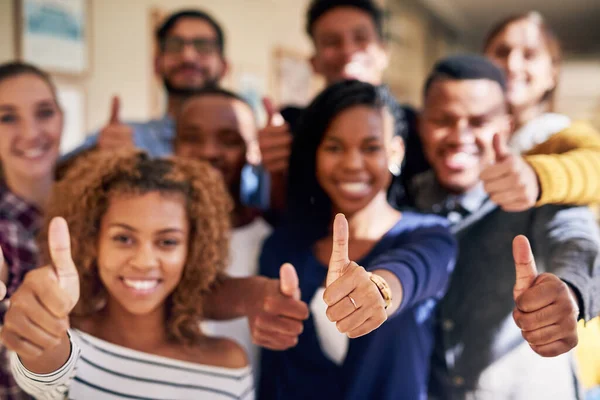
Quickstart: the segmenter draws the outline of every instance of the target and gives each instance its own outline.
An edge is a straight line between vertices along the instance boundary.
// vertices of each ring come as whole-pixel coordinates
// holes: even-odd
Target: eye
[[[1,116],[0,117],[0,123],[5,124],[9,124],[13,123],[17,121],[17,116],[14,114],[5,114]]]
[[[328,144],[323,146],[323,151],[330,153],[339,153],[343,150],[342,147],[342,146],[335,144]]]
[[[167,248],[173,248],[179,245],[180,245],[181,241],[179,239],[171,238],[167,238],[163,239],[159,239],[158,244],[160,247]]]
[[[43,108],[45,109],[41,109],[36,112],[36,117],[43,120],[51,118],[56,114],[56,111],[54,109],[50,108]]]
[[[382,150],[383,146],[379,144],[372,144],[365,147],[364,150],[367,153],[374,153],[378,152]]]
[[[122,234],[119,234],[112,237],[112,241],[118,244],[124,245],[128,245],[133,244],[133,238],[130,237],[130,236]]]

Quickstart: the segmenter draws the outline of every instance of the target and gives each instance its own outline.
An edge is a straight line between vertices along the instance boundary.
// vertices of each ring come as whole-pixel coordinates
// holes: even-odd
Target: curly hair
[[[72,256],[80,276],[80,288],[82,295],[72,315],[84,317],[92,315],[99,310],[106,298],[106,291],[99,277],[97,263],[97,246],[101,219],[108,209],[111,196],[122,194],[143,194],[151,192],[170,194],[182,194],[186,199],[187,216],[190,223],[189,247],[182,277],[177,287],[166,300],[167,315],[166,328],[169,339],[180,343],[193,344],[201,335],[199,323],[202,317],[203,298],[227,264],[229,242],[231,201],[220,174],[206,163],[188,159],[150,159],[144,152],[127,150],[119,152],[93,152],[78,159],[55,186],[47,208],[45,228],[53,217],[62,216],[68,223],[72,239]],[[47,229],[43,229],[38,240],[43,260],[50,261],[47,239]]]

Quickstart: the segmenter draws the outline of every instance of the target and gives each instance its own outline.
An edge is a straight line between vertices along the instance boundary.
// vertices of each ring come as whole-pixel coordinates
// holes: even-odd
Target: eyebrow
[[[138,230],[126,224],[120,223],[113,223],[108,227],[118,227],[134,232],[138,232]],[[157,232],[158,234],[173,233],[183,233],[183,230],[178,228],[167,228],[161,230]]]
[[[377,141],[383,139],[379,136],[375,135],[371,135],[363,139],[363,142],[368,141]],[[328,136],[323,139],[337,142],[343,142],[343,140],[335,136]]]
[[[35,107],[46,106],[51,106],[53,107],[55,105],[53,101],[49,100],[42,100],[35,103]],[[12,111],[18,108],[13,105],[9,104],[1,104],[0,106],[0,110],[7,111]]]
[[[0,110],[5,111],[12,111],[16,108],[14,106],[8,105],[0,105]]]

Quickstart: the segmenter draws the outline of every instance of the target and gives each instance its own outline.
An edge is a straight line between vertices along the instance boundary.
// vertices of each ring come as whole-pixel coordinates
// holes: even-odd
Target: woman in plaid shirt
[[[4,256],[4,268],[0,268],[0,280],[7,285],[7,298],[18,288],[26,272],[36,266],[38,250],[34,239],[42,223],[42,212],[54,181],[54,172],[59,153],[59,147],[63,124],[63,115],[57,100],[55,88],[48,75],[34,66],[22,63],[8,63],[0,65],[0,243]],[[0,398],[6,400],[19,400],[30,398],[18,389],[10,374],[4,346],[0,346]],[[3,320],[5,310],[0,308],[0,319]]]

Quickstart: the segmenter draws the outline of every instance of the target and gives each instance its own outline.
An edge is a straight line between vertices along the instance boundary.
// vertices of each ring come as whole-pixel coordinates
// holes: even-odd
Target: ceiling
[[[460,37],[467,41],[471,45],[480,46],[488,30],[499,21],[508,16],[518,13],[535,10],[541,13],[559,37],[563,45],[565,52],[579,54],[600,53],[600,0],[420,0],[423,5],[459,33]]]

